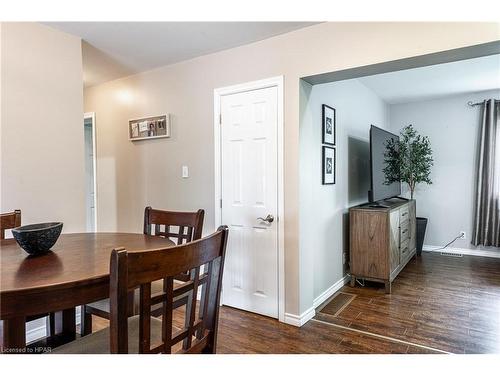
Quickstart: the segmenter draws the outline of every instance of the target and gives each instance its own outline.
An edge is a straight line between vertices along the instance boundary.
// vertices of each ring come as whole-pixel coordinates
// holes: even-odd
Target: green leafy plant
[[[402,182],[407,183],[410,191],[411,197],[413,199],[416,185],[420,183],[432,184],[430,177],[431,168],[433,164],[432,150],[428,136],[420,136],[411,124],[401,130],[399,143],[394,139],[390,139],[386,145],[386,150],[384,154],[386,165],[383,170],[385,174],[385,184],[390,184],[396,182]]]

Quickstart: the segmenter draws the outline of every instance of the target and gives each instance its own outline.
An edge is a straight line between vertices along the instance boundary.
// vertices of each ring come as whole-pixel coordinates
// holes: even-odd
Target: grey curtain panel
[[[477,179],[475,215],[475,220],[472,241],[473,245],[495,246],[500,247],[500,128],[499,121],[500,103],[493,99],[486,100],[482,106],[482,120],[480,133],[478,163],[477,166]]]

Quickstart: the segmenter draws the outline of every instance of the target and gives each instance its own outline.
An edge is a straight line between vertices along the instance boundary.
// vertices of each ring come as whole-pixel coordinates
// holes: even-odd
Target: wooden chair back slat
[[[15,211],[8,213],[4,213],[0,214],[0,239],[5,239],[5,232],[6,230],[15,228],[21,226],[21,210],[15,210]]]
[[[190,332],[190,328],[189,327],[185,327],[175,334],[172,338],[172,344],[174,345],[182,341],[186,340]],[[203,325],[203,321],[198,319],[193,324],[193,328],[197,330],[198,329],[200,329]],[[182,350],[187,350],[183,348]]]
[[[199,279],[200,267],[196,267],[193,273],[192,288],[190,292],[188,304],[186,306],[185,324],[185,328],[188,330],[188,334],[186,338],[183,343],[183,350],[186,350],[190,348],[192,343],[193,329],[194,322],[196,317],[197,294],[199,283]]]
[[[186,234],[187,238],[193,238],[193,234],[194,228],[192,227],[187,227],[187,232]]]
[[[193,344],[189,350],[184,350],[184,349],[181,351],[177,353],[179,354],[199,354],[203,353],[204,348],[206,347],[208,342],[210,338],[210,334],[207,333],[207,334],[202,337],[202,339],[197,339]]]
[[[200,239],[202,235],[204,215],[204,210],[200,209],[195,212],[177,212],[154,209],[149,206],[145,208],[144,217],[144,234],[166,237],[174,241],[178,245]],[[174,279],[181,281],[187,281],[191,278],[188,272],[182,270]]]
[[[185,237],[184,231],[185,227],[183,226],[179,226],[178,236],[177,245],[181,245],[182,244],[184,239],[188,237],[186,235]]]
[[[150,349],[151,350],[147,353],[150,354],[159,354],[163,352],[162,349],[163,351],[163,346],[161,345],[159,345],[155,347]]]
[[[169,354],[172,352],[172,330],[173,326],[174,294],[174,290],[173,277],[168,278],[164,279],[164,294],[162,314],[162,332],[163,348],[163,352]]]
[[[202,287],[201,300],[203,302],[200,306],[199,315],[200,319],[203,319],[204,312],[208,310],[208,304],[207,291],[210,290],[211,280],[211,278],[206,276],[207,275],[211,275],[212,271],[212,263],[214,262],[209,262],[208,267],[206,272],[201,279],[201,281],[207,280],[206,281],[206,283],[204,287]],[[199,329],[196,333],[196,335],[197,339],[201,339],[203,334],[204,333],[202,329]]]
[[[162,236],[177,240],[178,245],[195,240],[200,239],[202,235],[204,215],[204,210],[200,209],[195,212],[178,212],[153,209],[152,207],[146,207],[144,215],[144,234]],[[184,232],[187,227],[187,233]]]
[[[185,270],[192,270],[205,264],[217,257],[220,251],[220,238],[216,236],[216,240],[210,241],[196,241],[186,244],[169,248],[168,252],[169,256],[165,256],[165,249],[157,249],[148,251],[132,252],[128,253],[129,265],[128,285],[130,289],[138,286],[151,280],[159,280],[170,274],[176,275]]]
[[[128,353],[128,294],[128,268],[124,265],[128,264],[127,257],[127,251],[123,248],[117,248],[112,251],[110,262],[110,302],[110,315],[113,319],[110,319],[110,330],[113,334],[110,334],[110,353]]]
[[[111,353],[124,353],[128,352],[127,294],[137,288],[140,288],[139,311],[139,353],[172,353],[172,348],[182,341],[182,348],[178,353],[215,353],[216,346],[222,275],[228,231],[227,227],[222,226],[211,236],[185,244],[170,248],[128,253],[125,249],[114,249],[111,255],[110,270],[110,304],[111,308],[110,345]],[[151,322],[151,306],[162,302],[161,343],[152,347]],[[185,306],[185,325],[174,334],[173,319],[173,310]],[[180,270],[189,270],[190,280],[182,285],[174,287],[174,279]],[[151,283],[163,279],[163,292],[151,296]],[[198,292],[201,287],[201,301],[197,300]]]

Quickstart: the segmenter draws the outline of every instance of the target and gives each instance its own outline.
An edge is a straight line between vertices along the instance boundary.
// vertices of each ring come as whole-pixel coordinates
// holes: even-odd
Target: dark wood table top
[[[66,288],[109,278],[109,262],[112,249],[122,246],[129,251],[139,251],[175,246],[173,242],[165,238],[140,234],[124,233],[78,233],[74,234],[62,234],[49,253],[34,257],[29,256],[13,239],[0,240],[0,267],[1,271],[0,282],[0,296],[13,293],[22,294],[29,293],[42,289],[49,289]]]
[[[64,343],[75,339],[75,307],[109,297],[109,273],[110,253],[114,248],[123,247],[130,251],[141,251],[175,246],[173,242],[165,238],[140,234],[124,233],[79,233],[61,235],[51,251],[46,254],[33,257],[20,248],[14,239],[0,240],[0,317],[3,321],[2,341],[0,345],[5,349],[21,349],[26,347],[25,334],[25,321],[27,316],[57,312],[55,326],[56,331],[55,339],[60,338]]]

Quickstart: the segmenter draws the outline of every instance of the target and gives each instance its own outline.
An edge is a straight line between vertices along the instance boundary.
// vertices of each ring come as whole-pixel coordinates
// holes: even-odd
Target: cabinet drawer
[[[400,223],[400,240],[401,244],[410,238],[410,228],[409,221],[405,221]]]
[[[408,205],[405,205],[401,207],[399,211],[400,217],[400,223],[406,221],[408,221],[409,215],[409,209]]]
[[[404,242],[401,242],[400,253],[400,260],[401,262],[408,256],[410,251],[409,244],[409,240],[405,240]]]

